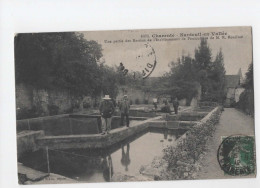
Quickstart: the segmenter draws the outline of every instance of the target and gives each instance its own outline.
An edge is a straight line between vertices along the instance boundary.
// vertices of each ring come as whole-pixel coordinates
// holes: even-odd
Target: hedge
[[[210,137],[212,137],[215,131],[216,127],[215,125],[218,123],[220,116],[221,112],[221,108],[217,106],[217,109],[207,116],[205,121],[202,120],[189,130],[186,133],[178,143],[177,146],[170,146],[164,149],[164,154],[163,158],[167,163],[167,169],[163,170],[160,175],[159,179],[169,180],[180,179],[195,179],[194,175],[199,170],[199,166],[195,163],[199,160],[200,155],[206,151],[206,144]]]

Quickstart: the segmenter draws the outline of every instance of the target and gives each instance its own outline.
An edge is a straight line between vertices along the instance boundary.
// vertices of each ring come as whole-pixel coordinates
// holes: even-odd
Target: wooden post
[[[46,146],[47,159],[47,163],[48,173],[50,176],[50,168],[49,163],[49,159],[48,146]]]

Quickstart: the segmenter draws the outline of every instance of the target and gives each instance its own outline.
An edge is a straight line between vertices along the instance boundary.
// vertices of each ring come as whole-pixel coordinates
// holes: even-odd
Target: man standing
[[[101,116],[102,128],[102,132],[101,134],[103,135],[107,133],[108,134],[111,129],[111,124],[112,116],[114,112],[115,108],[112,102],[110,97],[108,96],[110,95],[105,95],[105,97],[104,97],[102,102],[101,103],[99,108]]]
[[[158,104],[157,98],[155,98],[153,99],[153,103],[155,111],[156,113],[157,111],[157,102]]]
[[[178,114],[178,111],[179,103],[177,98],[177,96],[173,102],[173,106],[174,108],[175,114]]]
[[[119,107],[121,114],[121,126],[124,126],[124,117],[126,117],[126,126],[129,127],[129,114],[130,104],[128,100],[127,95],[124,95],[123,99],[119,106]]]

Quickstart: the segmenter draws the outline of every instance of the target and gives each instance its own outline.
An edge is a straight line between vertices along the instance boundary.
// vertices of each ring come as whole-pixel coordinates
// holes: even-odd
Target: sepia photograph
[[[14,37],[14,57],[15,79],[17,161],[17,181],[22,185],[42,184],[159,181],[250,178],[256,178],[256,150],[255,146],[253,56],[252,27],[247,26],[235,27],[216,27],[122,30],[93,31],[16,33]]]

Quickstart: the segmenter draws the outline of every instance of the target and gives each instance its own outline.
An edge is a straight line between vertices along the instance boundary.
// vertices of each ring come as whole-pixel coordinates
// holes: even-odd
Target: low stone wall
[[[178,120],[187,121],[195,121],[200,120],[206,116],[209,112],[196,112],[190,111],[188,112],[182,112],[176,115],[175,114],[171,115],[169,115],[167,114],[165,118],[166,121],[174,121]]]
[[[38,149],[38,145],[36,143],[36,139],[44,136],[44,131],[29,131],[27,132],[21,132],[21,133],[17,135],[17,155],[18,159],[25,154],[31,152],[36,151]]]
[[[50,116],[44,117],[27,119],[23,120],[17,120],[17,133],[24,131],[30,131],[30,130],[34,131],[43,130],[46,136],[72,135],[94,134],[97,134],[101,132],[101,122],[100,115],[73,114],[66,114],[62,115]],[[120,122],[121,116],[113,116],[112,121],[112,129],[120,128]],[[132,120],[137,121],[143,121],[149,118],[147,117],[129,117],[132,124]]]
[[[110,134],[104,135],[97,134],[89,135],[84,134],[80,135],[70,135],[50,136],[46,136],[38,140],[38,144],[41,146],[48,146],[51,148],[63,149],[76,148],[105,148],[117,143],[141,132],[149,127],[159,128],[176,129],[183,129],[187,130],[195,124],[196,124],[196,121],[166,121],[161,119],[161,115],[157,117],[142,121],[138,122],[134,122],[129,128],[123,127],[116,128],[111,130]],[[140,120],[145,117],[141,118],[134,117],[134,119]],[[80,117],[86,117],[86,115],[80,115]],[[91,116],[95,118],[97,115]],[[77,117],[74,114],[73,117]]]
[[[21,120],[17,120],[16,123],[16,128],[17,132],[19,132],[27,130],[42,130],[41,128],[43,127],[43,123],[56,121],[64,118],[69,117],[69,114],[61,114],[63,115],[48,116],[36,118],[33,118]]]
[[[17,123],[17,133],[27,130],[34,130],[32,131],[43,130],[45,134],[45,135],[50,136],[65,135],[80,134],[95,134],[99,133],[100,125],[99,125],[101,120],[96,117],[87,117],[89,118],[81,117],[77,117],[73,118],[68,114],[63,114],[65,115],[48,116],[44,117],[27,119],[23,120],[18,120]]]
[[[78,135],[56,136],[46,136],[42,138],[39,138],[37,144],[41,147],[43,147],[48,146],[49,148],[56,149],[82,148],[105,148],[124,140],[148,128],[149,124],[149,122],[160,119],[162,117],[158,117],[152,118],[144,121],[138,122],[128,128],[126,127],[118,128],[110,131],[110,134],[104,135],[97,134],[91,135]]]
[[[144,120],[140,122],[135,122],[131,124],[130,128],[122,127],[124,128],[118,127],[112,130],[109,135],[101,135],[97,134],[87,135],[89,134],[74,135],[70,134],[66,135],[59,135],[55,136],[51,135],[47,135],[43,138],[39,139],[39,144],[42,146],[49,146],[53,148],[67,149],[70,148],[105,148],[132,136],[150,127],[160,128],[175,129],[185,129],[187,130],[194,125],[198,121],[193,121],[193,119],[198,120],[205,116],[208,113],[200,112],[184,112],[179,115],[167,115],[165,119],[160,116],[156,117],[145,120],[147,117],[130,117],[130,119],[139,120]],[[101,115],[80,115],[76,114],[74,115],[69,115],[69,117],[74,118],[99,118]],[[182,116],[188,116],[189,114],[192,118],[187,121],[180,121],[176,119],[182,119]],[[114,120],[119,120],[121,117],[113,116]]]
[[[161,128],[174,129],[187,129],[187,130],[191,128],[191,127],[197,123],[196,121],[153,121],[149,123],[149,127]]]

